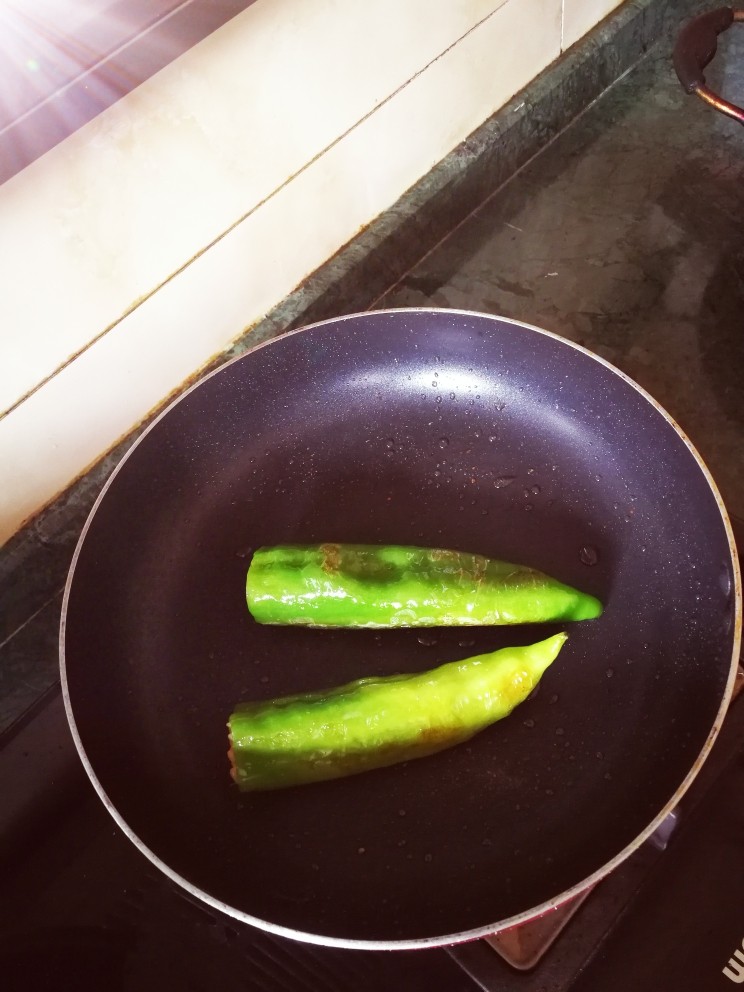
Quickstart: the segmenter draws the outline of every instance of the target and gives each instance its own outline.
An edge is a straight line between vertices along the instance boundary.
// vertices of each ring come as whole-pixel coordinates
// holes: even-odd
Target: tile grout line
[[[0,643],[0,652],[6,646],[18,635],[51,603],[61,594],[62,589],[58,589],[22,623]]]
[[[561,15],[560,38],[560,50],[562,54],[564,51],[565,25],[566,9],[565,11],[566,0],[561,0]]]

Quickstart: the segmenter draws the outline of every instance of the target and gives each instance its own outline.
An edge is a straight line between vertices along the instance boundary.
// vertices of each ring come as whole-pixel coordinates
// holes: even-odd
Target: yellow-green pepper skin
[[[228,721],[233,779],[242,791],[268,790],[342,777],[429,755],[467,740],[486,727],[503,718],[526,699],[563,646],[568,634],[560,633],[532,645],[508,648],[443,665],[424,673],[360,679],[338,688],[238,706]]]
[[[253,556],[246,578],[246,600],[252,616],[262,624],[293,624],[323,627],[371,628],[494,625],[538,622],[587,620],[601,615],[601,602],[534,569],[463,552],[392,545],[377,546],[327,543],[318,545],[288,545],[258,549]]]

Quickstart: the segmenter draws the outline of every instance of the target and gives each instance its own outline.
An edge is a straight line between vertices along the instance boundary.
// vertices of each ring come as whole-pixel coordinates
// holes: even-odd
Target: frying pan
[[[709,751],[730,697],[741,633],[740,581],[730,526],[713,480],[683,433],[648,395],[605,361],[557,336],[510,320],[467,312],[423,309],[372,312],[324,322],[275,339],[216,371],[189,390],[152,424],[107,483],[81,535],[66,588],[61,633],[63,691],[72,732],[89,776],[115,820],[149,858],[189,893],[244,922],[290,937],[333,946],[397,949],[451,943],[494,932],[539,913],[608,872],[645,839],[678,801]],[[243,580],[252,550],[263,544],[328,541],[410,543],[473,551],[531,565],[600,597],[607,607],[599,620],[571,625],[569,641],[533,696],[506,719],[461,746],[428,758],[339,780],[268,793],[240,795],[228,775],[226,720],[235,703],[338,685],[365,675],[417,671],[509,644],[532,642],[558,630],[558,626],[376,631],[260,627],[247,614]]]

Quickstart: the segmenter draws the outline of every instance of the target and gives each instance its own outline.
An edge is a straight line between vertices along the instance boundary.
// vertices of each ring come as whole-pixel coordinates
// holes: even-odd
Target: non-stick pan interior
[[[392,311],[349,317],[285,336],[228,365],[192,389],[156,422],[119,468],[88,523],[71,576],[63,632],[63,670],[71,713],[90,772],[131,834],[175,875],[239,915],[313,939],[349,942],[427,941],[489,927],[543,904],[607,865],[649,827],[695,766],[728,690],[734,640],[734,577],[726,527],[706,474],[670,422],[641,392],[605,364],[554,336],[497,318],[446,311]],[[600,619],[570,626],[570,640],[534,695],[508,718],[464,745],[428,758],[334,782],[248,796],[239,795],[228,776],[226,720],[235,703],[336,685],[364,675],[416,671],[511,643],[537,641],[559,627],[334,632],[258,626],[245,609],[244,580],[251,551],[261,545],[297,541],[410,543],[468,550],[534,566],[601,597],[607,608]]]

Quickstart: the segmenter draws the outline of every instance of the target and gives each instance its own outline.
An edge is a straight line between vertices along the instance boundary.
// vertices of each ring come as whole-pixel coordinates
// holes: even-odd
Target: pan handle
[[[744,110],[711,91],[706,85],[703,71],[716,54],[718,35],[726,30],[736,21],[744,21],[744,10],[735,10],[730,7],[722,7],[701,15],[686,24],[680,32],[673,53],[673,63],[679,80],[686,92],[694,93],[715,109],[724,114],[744,124]]]

